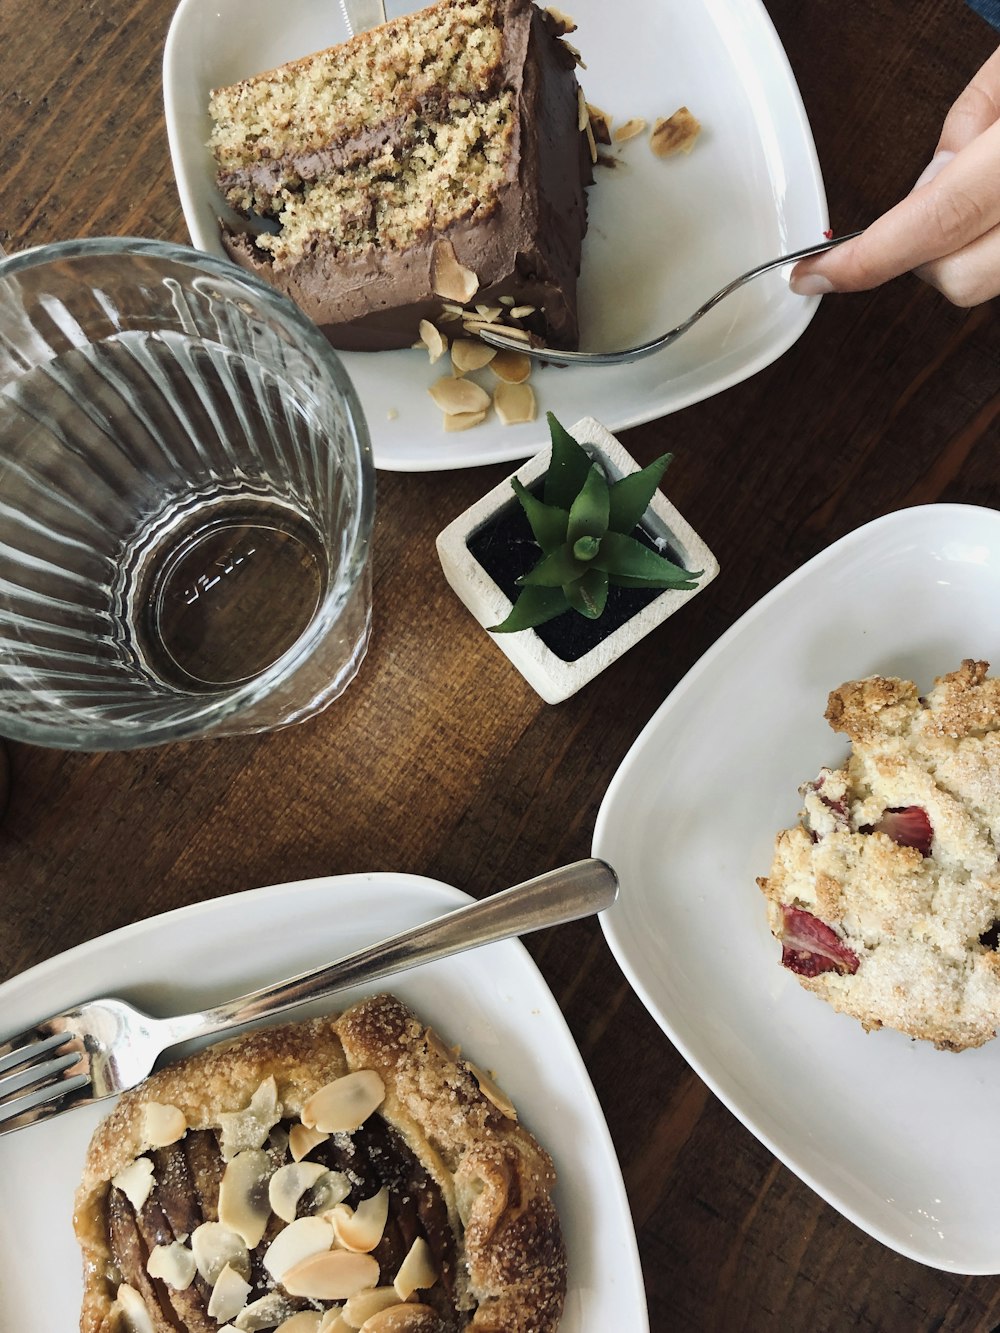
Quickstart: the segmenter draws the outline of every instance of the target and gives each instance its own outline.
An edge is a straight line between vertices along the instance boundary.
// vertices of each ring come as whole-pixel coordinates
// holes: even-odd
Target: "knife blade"
[[[386,22],[384,0],[338,0],[350,37]]]

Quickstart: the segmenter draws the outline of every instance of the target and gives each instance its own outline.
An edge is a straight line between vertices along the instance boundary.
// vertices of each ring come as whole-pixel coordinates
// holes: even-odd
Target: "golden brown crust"
[[[219,1128],[220,1114],[245,1109],[264,1079],[274,1076],[283,1118],[296,1118],[313,1092],[354,1069],[374,1069],[382,1076],[387,1093],[378,1113],[400,1136],[440,1189],[457,1243],[456,1305],[473,1311],[466,1326],[479,1332],[538,1333],[558,1327],[565,1295],[565,1257],[559,1222],[550,1194],[556,1176],[550,1159],[532,1137],[485,1096],[469,1067],[395,997],[384,995],[364,1000],[341,1015],[257,1030],[207,1049],[156,1074],[123,1097],[92,1138],[75,1203],[74,1222],[85,1262],[81,1333],[125,1333],[129,1326],[116,1303],[117,1278],[104,1220],[111,1179],[151,1147],[144,1133],[144,1108],[151,1103],[178,1107],[191,1130]]]
[[[982,1045],[1000,1032],[1000,959],[994,942],[1000,915],[1000,681],[987,676],[988,663],[969,658],[955,671],[939,677],[924,698],[911,681],[878,676],[847,682],[830,693],[826,716],[832,727],[851,738],[851,754],[839,769],[824,769],[801,789],[804,801],[800,825],[777,834],[771,871],[757,881],[767,900],[771,931],[782,942],[782,960],[804,986],[871,1030],[886,1026],[952,1051]]]

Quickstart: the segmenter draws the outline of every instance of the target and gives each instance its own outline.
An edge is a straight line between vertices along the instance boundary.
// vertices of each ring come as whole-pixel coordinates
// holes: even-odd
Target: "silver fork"
[[[657,353],[675,342],[721,301],[755,278],[775,269],[824,252],[860,235],[860,230],[766,261],[731,280],[678,326],[647,342],[625,349],[607,352],[568,351],[551,348],[534,340],[530,343],[505,335],[501,328],[477,326],[477,335],[485,342],[500,349],[522,352],[533,358],[558,366],[609,366],[635,361]]]
[[[534,879],[448,913],[348,955],[330,965],[281,981],[205,1011],[164,1019],[154,1018],[115,998],[96,999],[43,1020],[0,1043],[0,1135],[121,1092],[143,1081],[163,1052],[180,1043],[229,1030],[278,1014],[311,1000],[502,939],[575,920],[610,907],[618,893],[616,873],[602,860],[588,859],[544,873]]]

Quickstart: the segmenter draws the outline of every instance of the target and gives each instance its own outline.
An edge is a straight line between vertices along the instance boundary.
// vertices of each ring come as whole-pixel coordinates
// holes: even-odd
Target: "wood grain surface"
[[[481,895],[589,853],[595,816],[610,777],[636,736],[676,681],[741,613],[804,561],[858,525],[907,505],[944,499],[1000,507],[1000,359],[994,306],[961,311],[909,276],[871,294],[827,299],[803,337],[774,365],[720,396],[623,436],[640,462],[674,449],[669,495],[718,555],[723,572],[709,590],[568,703],[543,705],[445,586],[434,551],[436,531],[505,475],[502,467],[428,475],[379,474],[374,561],[375,628],[370,653],[353,687],[317,720],[281,733],[114,755],[76,755],[12,744],[12,795],[0,833],[0,981],[92,936],[170,908],[264,884],[353,871],[396,870],[428,875]],[[1000,1324],[1000,1279],[946,1275],[896,1256],[844,1219],[761,1147],[691,1072],[624,981],[594,921],[533,938],[528,945],[565,1013],[601,1099],[624,1172],[636,1223],[653,1330],[991,1330]],[[174,0],[0,0],[0,242],[10,250],[80,235],[127,234],[187,241],[169,162],[161,105],[160,58]],[[956,0],[871,0],[837,5],[771,0],[768,9],[790,56],[814,129],[837,231],[862,226],[905,192],[929,159],[947,106],[997,42],[993,30]]]

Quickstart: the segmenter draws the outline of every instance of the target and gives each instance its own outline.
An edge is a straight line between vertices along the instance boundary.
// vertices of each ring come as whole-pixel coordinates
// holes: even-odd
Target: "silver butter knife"
[[[353,36],[376,26],[386,21],[385,7],[383,0],[339,0],[341,10],[348,29],[349,36]]]

